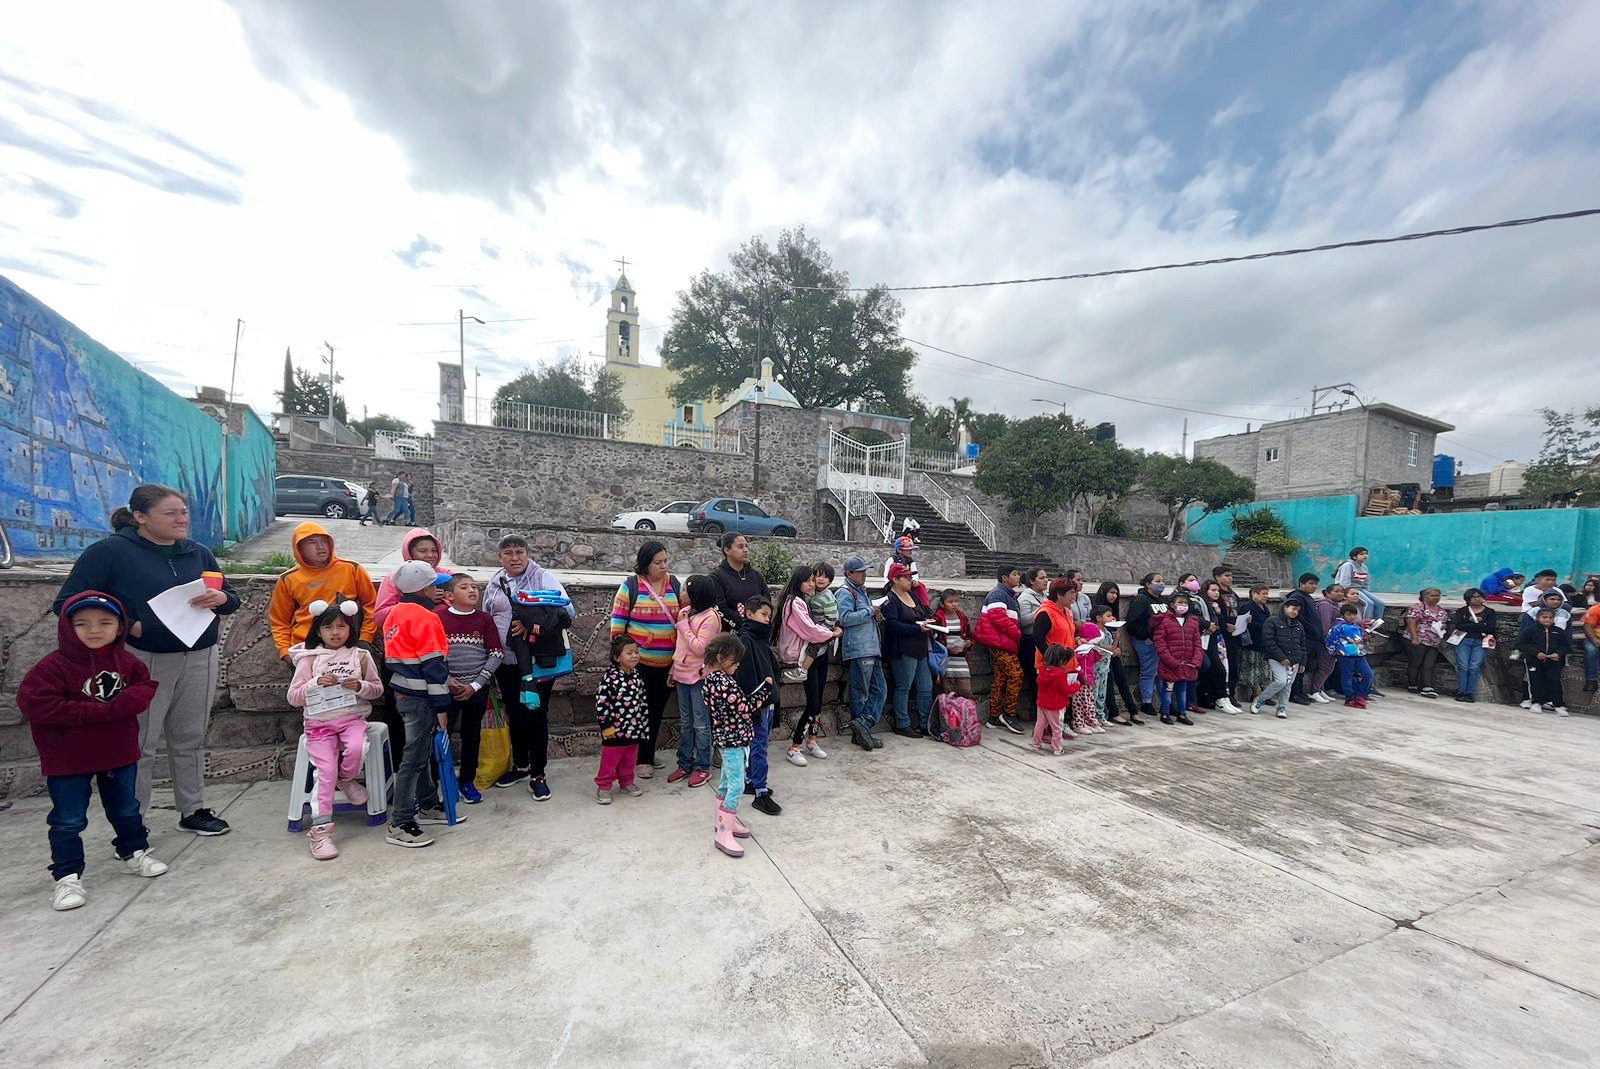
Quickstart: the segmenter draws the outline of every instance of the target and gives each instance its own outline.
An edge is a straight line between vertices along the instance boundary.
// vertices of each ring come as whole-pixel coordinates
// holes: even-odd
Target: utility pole
[[[459,364],[461,375],[461,393],[459,399],[460,411],[457,416],[462,422],[466,421],[464,408],[465,390],[464,332],[464,322],[469,319],[480,325],[486,325],[483,320],[475,316],[466,316],[463,309],[458,309],[458,330]]]
[[[232,366],[230,377],[230,385],[227,399],[230,403],[234,400],[239,346],[244,322],[241,318],[236,320],[236,333],[233,351]]]
[[[334,417],[334,394],[336,379],[334,369],[334,357],[335,351],[333,346],[325,341],[324,344],[328,354],[325,361],[328,366],[328,400],[327,417],[331,422]]]
[[[1183,422],[1180,452],[1181,457],[1187,458],[1187,426],[1188,422],[1187,417],[1184,417]]]
[[[752,498],[758,497],[760,490],[760,461],[762,406],[761,360],[766,327],[767,301],[765,271],[763,267],[760,285],[761,301],[758,322],[757,342],[753,361],[753,376],[755,380],[755,405]]]
[[[475,366],[474,373],[474,415],[473,422],[476,423],[480,419],[481,407],[481,371]]]
[[[235,389],[239,343],[242,334],[243,320],[236,317],[236,330],[229,390],[223,408],[223,417],[221,421],[221,467],[220,476],[221,496],[220,511],[222,540],[228,541],[230,532],[230,506],[228,468],[229,436],[229,425],[231,421],[231,409]]]

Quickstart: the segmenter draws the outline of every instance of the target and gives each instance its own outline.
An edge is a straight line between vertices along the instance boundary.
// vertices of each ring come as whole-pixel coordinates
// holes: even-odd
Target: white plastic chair
[[[341,790],[335,790],[334,812],[366,811],[368,826],[379,826],[387,822],[388,800],[393,789],[395,768],[390,752],[388,727],[382,722],[368,722],[366,727],[363,749],[363,779],[368,791],[368,800],[364,807],[348,802]],[[313,806],[316,793],[316,769],[310,762],[306,747],[306,738],[303,732],[299,739],[288,810],[287,830],[291,833],[301,832],[308,821],[307,811]]]

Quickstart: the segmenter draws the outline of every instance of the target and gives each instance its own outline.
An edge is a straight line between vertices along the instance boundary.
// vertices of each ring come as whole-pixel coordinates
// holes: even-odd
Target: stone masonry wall
[[[1081,568],[1097,581],[1110,580],[1136,584],[1146,573],[1158,572],[1172,579],[1186,571],[1209,577],[1212,568],[1221,562],[1219,547],[1210,544],[1158,542],[1085,535],[1065,535],[1057,537],[1021,540],[1015,548],[1020,552],[1043,556],[1065,566]]]
[[[223,665],[208,740],[207,775],[209,779],[245,781],[282,778],[291,772],[301,725],[301,713],[286,706],[288,671],[278,662],[266,628],[265,613],[275,579],[271,577],[232,577],[243,603],[239,612],[225,619],[221,648]],[[16,692],[26,671],[56,645],[56,621],[49,610],[62,576],[21,568],[0,578],[0,597],[9,610],[0,615],[0,799],[37,793],[44,789],[31,736],[16,707]],[[578,619],[571,638],[579,673],[558,682],[551,704],[552,756],[590,755],[596,751],[592,695],[606,664],[613,583],[585,584],[569,583]],[[1486,662],[1481,697],[1513,705],[1524,695],[1525,669],[1507,656],[1514,647],[1515,619],[1504,613],[1498,651]],[[837,668],[825,692],[823,731],[836,732],[845,701]],[[1381,681],[1394,687],[1404,676],[1404,655],[1385,645],[1373,657]],[[1585,710],[1581,654],[1569,659],[1564,681],[1568,705],[1576,711]],[[988,692],[989,660],[980,646],[969,656],[975,692],[981,697]],[[669,754],[677,742],[675,698],[667,707],[661,747]],[[784,686],[781,697],[787,723],[804,704],[800,686]],[[1442,662],[1438,684],[1443,691],[1454,684],[1454,668]],[[1404,605],[1390,609],[1388,630],[1395,631]],[[781,745],[785,732],[774,731],[775,745]],[[165,776],[165,763],[158,763],[157,777]]]
[[[632,572],[639,547],[648,540],[660,541],[670,553],[672,572],[680,577],[713,569],[723,558],[715,540],[709,536],[613,529],[578,529],[465,517],[448,521],[438,530],[454,561],[467,566],[494,567],[498,565],[497,544],[507,534],[521,534],[529,540],[535,560],[554,570]],[[751,540],[756,548],[766,542],[787,549],[797,564],[822,560],[838,566],[845,557],[858,553],[866,559],[872,574],[879,574],[890,550],[886,545],[781,538]],[[929,548],[918,552],[919,568],[930,579],[959,578],[965,575],[965,556],[960,550]]]
[[[750,497],[752,458],[747,454],[727,454],[622,441],[584,438],[442,422],[435,424],[435,457],[438,517],[473,516],[520,516],[545,523],[589,528],[606,526],[619,512],[653,508],[675,499],[703,500],[718,496]],[[802,535],[813,530],[814,471],[810,484],[765,488],[758,496],[768,511],[793,519]]]

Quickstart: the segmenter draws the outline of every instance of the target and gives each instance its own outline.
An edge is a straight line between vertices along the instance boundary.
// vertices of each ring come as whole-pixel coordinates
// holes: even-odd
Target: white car
[[[697,506],[698,501],[674,501],[657,510],[636,511],[619,514],[611,522],[611,527],[616,528],[688,533],[688,515]]]

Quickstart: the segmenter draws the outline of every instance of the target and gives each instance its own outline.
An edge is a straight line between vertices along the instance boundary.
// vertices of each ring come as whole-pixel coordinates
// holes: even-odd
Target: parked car
[[[707,501],[693,509],[689,516],[688,527],[689,531],[717,535],[730,531],[751,535],[771,535],[781,537],[795,537],[798,529],[793,521],[785,518],[770,516],[755,502],[742,499],[718,498]]]
[[[646,510],[627,512],[618,515],[610,523],[615,528],[677,532],[688,532],[688,516],[698,503],[694,501],[674,501],[656,510]]]
[[[312,514],[334,519],[355,518],[360,512],[358,489],[354,485],[341,479],[298,475],[280,475],[275,479],[275,514]]]

